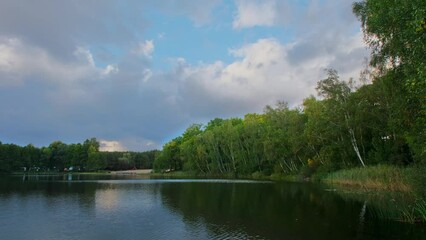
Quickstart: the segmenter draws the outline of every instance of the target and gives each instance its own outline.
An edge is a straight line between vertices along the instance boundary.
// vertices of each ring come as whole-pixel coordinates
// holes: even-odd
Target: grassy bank
[[[258,172],[256,172],[250,175],[235,175],[231,173],[227,174],[207,174],[185,171],[175,171],[164,173],[159,172],[155,173],[151,173],[151,176],[157,177],[176,178],[211,178],[242,179],[265,180],[293,182],[317,181],[329,184],[336,184],[355,189],[371,191],[381,190],[379,191],[404,192],[415,192],[417,183],[424,183],[423,179],[418,178],[426,174],[426,168],[420,169],[416,167],[407,168],[389,165],[377,165],[375,166],[371,166],[347,169],[339,170],[338,171],[307,178],[300,174],[285,175],[281,174],[264,175]]]
[[[242,179],[257,180],[264,181],[266,180],[278,182],[300,182],[305,181],[303,178],[296,174],[292,175],[273,174],[269,176],[261,174],[258,171],[250,175],[239,175],[237,176],[231,173],[227,174],[205,174],[193,172],[185,171],[173,171],[165,173],[161,172],[154,172],[149,175],[155,178],[182,178],[187,179],[191,178],[220,179]]]
[[[236,176],[236,175],[232,173],[224,174],[215,173],[217,174],[211,173],[207,174],[188,171],[173,171],[169,172],[154,172],[149,175],[153,177],[164,178],[182,178],[186,179],[193,178],[215,179],[245,179],[262,180],[266,180],[270,177],[257,175],[255,174],[246,176],[240,175]]]
[[[379,165],[360,168],[355,168],[336,171],[322,177],[320,181],[326,184],[331,184],[338,189],[337,193],[344,195],[350,194],[350,198],[361,198],[370,205],[370,212],[376,217],[380,218],[412,223],[426,223],[426,194],[425,181],[426,167],[417,165],[405,168],[403,167],[384,165]]]
[[[367,190],[382,190],[389,191],[410,192],[414,190],[412,185],[413,173],[413,168],[404,168],[386,165],[378,165],[374,166],[362,167],[336,171],[325,176],[321,181],[327,183],[344,185],[349,187],[360,188]]]
[[[181,171],[174,171],[170,172],[154,172],[150,173],[151,178],[152,177],[159,178],[182,178],[186,179],[188,178],[192,178],[201,177],[196,174],[191,172]]]

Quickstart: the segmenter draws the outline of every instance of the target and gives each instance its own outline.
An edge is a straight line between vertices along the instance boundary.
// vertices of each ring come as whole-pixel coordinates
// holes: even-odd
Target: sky
[[[351,12],[352,0],[125,0],[37,0],[1,0],[0,5],[0,142],[22,145],[48,146],[51,142],[59,140],[66,143],[77,143],[93,137],[99,139],[102,151],[142,151],[161,148],[164,143],[181,134],[192,123],[204,124],[215,118],[243,117],[246,113],[261,113],[266,105],[273,105],[278,101],[288,102],[291,107],[301,106],[304,98],[315,94],[316,81],[324,78],[324,70],[331,67],[337,70],[343,79],[358,78],[369,52],[364,42],[360,24]]]

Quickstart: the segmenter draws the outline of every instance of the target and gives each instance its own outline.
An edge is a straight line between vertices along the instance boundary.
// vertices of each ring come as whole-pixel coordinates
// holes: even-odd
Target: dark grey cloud
[[[18,37],[24,41],[46,49],[57,58],[72,57],[75,46],[84,46],[94,44],[101,46],[97,49],[102,50],[102,45],[126,46],[137,43],[147,28],[153,24],[145,17],[154,9],[188,17],[197,25],[208,23],[212,17],[211,12],[220,1],[216,0],[201,1],[185,0],[180,1],[174,0],[166,0],[162,1],[150,0],[141,1],[137,0],[122,1],[112,0],[80,0],[66,1],[44,0],[35,1],[21,0],[2,0],[0,4],[0,32],[1,36]],[[107,55],[107,51],[98,53]]]
[[[139,71],[143,64],[136,68],[130,68],[118,64],[118,68],[122,67],[123,71],[107,78],[101,78],[90,81],[84,81],[69,83],[39,81],[35,79],[27,79],[24,85],[4,87],[0,88],[0,107],[3,113],[0,121],[1,139],[23,144],[32,143],[45,145],[55,140],[60,140],[68,142],[77,142],[94,136],[100,139],[113,140],[118,140],[131,150],[137,150],[155,148],[177,128],[188,122],[173,102],[167,100],[174,94],[170,87],[170,80],[160,76],[156,77],[155,81],[144,82]],[[145,141],[148,146],[141,146]]]
[[[0,1],[0,33],[3,35],[17,37],[27,42],[40,47],[46,49],[57,58],[72,58],[71,53],[73,52],[76,45],[84,45],[94,43],[100,44],[105,43],[126,44],[130,41],[135,41],[135,34],[134,29],[138,29],[142,32],[149,25],[144,18],[143,5],[134,0],[135,8],[130,8],[124,9],[120,1],[107,0],[103,1],[88,0],[66,1],[59,1],[45,0],[35,1],[13,0]]]

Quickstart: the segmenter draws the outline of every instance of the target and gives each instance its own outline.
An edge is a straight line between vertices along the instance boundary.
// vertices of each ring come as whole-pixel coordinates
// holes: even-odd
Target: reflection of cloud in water
[[[97,190],[95,196],[95,200],[96,210],[105,211],[113,211],[117,209],[119,197],[118,192],[116,189],[103,189],[101,190]]]
[[[158,204],[158,197],[155,191],[155,187],[150,185],[129,184],[121,184],[111,184],[105,188],[97,189],[95,196],[96,209],[97,211],[105,213],[118,211],[123,212],[136,212],[145,213],[155,207],[156,204]]]

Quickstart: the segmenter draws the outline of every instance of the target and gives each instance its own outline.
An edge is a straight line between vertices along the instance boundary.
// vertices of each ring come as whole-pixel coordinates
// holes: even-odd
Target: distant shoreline
[[[113,171],[109,172],[112,174],[123,175],[136,175],[151,174],[153,170],[151,169],[138,169],[136,170],[127,170],[117,171]]]
[[[99,174],[110,175],[108,174],[117,175],[148,175],[152,173],[154,169],[138,169],[134,170],[128,170],[108,171],[87,172],[78,172],[74,171],[64,172],[56,172],[52,171],[48,172],[13,172],[9,173],[3,172],[5,173],[0,173],[0,175],[26,175],[24,174],[31,175],[53,175],[74,174]]]

